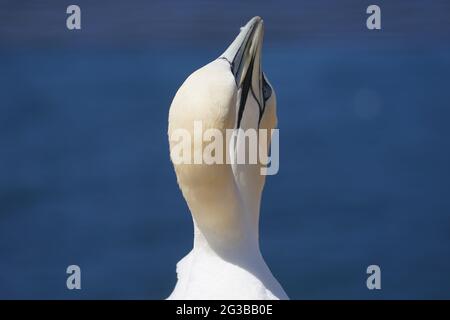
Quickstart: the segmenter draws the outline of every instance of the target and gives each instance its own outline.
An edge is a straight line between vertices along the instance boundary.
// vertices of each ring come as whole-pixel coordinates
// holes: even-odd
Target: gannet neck
[[[180,300],[189,299],[219,299],[223,300],[236,299],[254,300],[259,299],[289,299],[284,291],[272,274],[264,260],[258,247],[257,243],[242,241],[233,245],[222,243],[226,246],[218,248],[211,248],[211,242],[204,236],[202,231],[195,226],[194,249],[177,264],[177,270],[178,280],[176,286],[168,299]]]
[[[260,252],[257,232],[254,228],[257,226],[252,226],[246,230],[248,231],[241,234],[244,236],[230,240],[230,239],[219,237],[209,234],[198,227],[194,220],[194,236],[193,251],[200,252],[222,259],[229,261],[240,261],[244,258],[250,257],[261,256]]]

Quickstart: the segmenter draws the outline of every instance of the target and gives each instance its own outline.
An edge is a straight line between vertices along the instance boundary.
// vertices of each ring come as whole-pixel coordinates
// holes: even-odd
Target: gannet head
[[[239,34],[220,57],[191,74],[180,87],[174,98],[169,111],[169,126],[168,130],[171,155],[179,185],[190,209],[196,225],[212,247],[219,249],[227,244],[241,243],[246,239],[258,243],[258,223],[260,200],[265,178],[260,172],[261,163],[245,164],[228,164],[226,157],[235,157],[239,152],[249,153],[244,145],[237,143],[231,153],[227,150],[228,142],[225,138],[220,145],[218,135],[227,136],[227,130],[246,129],[271,129],[276,126],[275,93],[262,70],[261,63],[261,54],[264,30],[263,20],[259,17],[254,17],[241,29]],[[214,156],[221,154],[222,162],[206,163],[198,160],[210,149],[212,143],[217,143]],[[213,129],[214,134],[205,134],[207,129]],[[182,138],[185,133],[190,139]],[[270,133],[266,138],[262,138],[270,140]],[[202,131],[198,132],[199,123]],[[185,160],[180,162],[180,156]]]

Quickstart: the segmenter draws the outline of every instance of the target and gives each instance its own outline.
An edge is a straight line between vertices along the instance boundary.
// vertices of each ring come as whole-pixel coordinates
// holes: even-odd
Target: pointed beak
[[[258,15],[249,21],[241,30],[239,34],[231,44],[221,56],[220,58],[225,58],[232,64],[232,72],[234,75],[238,86],[242,84],[244,78],[251,64],[260,68],[260,60],[264,29],[263,21]]]
[[[259,103],[261,111],[264,103],[262,87],[263,85],[263,79],[261,63],[261,55],[264,30],[263,20],[258,15],[249,21],[241,30],[239,34],[226,50],[220,57],[227,60],[231,66],[231,71],[235,78],[238,89],[241,89],[241,100],[244,104],[251,89]]]

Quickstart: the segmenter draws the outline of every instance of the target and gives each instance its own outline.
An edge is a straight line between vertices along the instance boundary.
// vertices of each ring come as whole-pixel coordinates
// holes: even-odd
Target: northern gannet
[[[253,164],[180,164],[174,162],[172,152],[177,142],[170,138],[175,131],[180,128],[194,135],[194,122],[201,121],[205,128],[215,128],[224,133],[226,129],[271,129],[276,127],[276,101],[275,92],[262,71],[261,64],[261,53],[264,29],[261,17],[254,17],[245,25],[232,43],[220,57],[191,74],[177,91],[170,108],[168,132],[170,148],[178,183],[192,215],[194,226],[194,242],[192,251],[179,261],[176,268],[178,281],[169,299],[289,299],[286,294],[267,266],[260,251],[258,230],[261,195],[265,181],[265,176],[260,174],[261,163]],[[193,144],[189,146],[194,154],[199,146]]]

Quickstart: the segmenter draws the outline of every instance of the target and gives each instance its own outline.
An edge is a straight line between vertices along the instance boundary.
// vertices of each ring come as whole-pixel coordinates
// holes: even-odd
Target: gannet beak
[[[239,34],[227,49],[221,56],[220,58],[224,58],[228,60],[232,67],[232,72],[236,79],[238,86],[240,86],[244,80],[247,71],[252,63],[257,66],[260,66],[260,61],[255,61],[256,57],[260,60],[261,55],[260,54],[263,38],[263,21],[258,15],[249,21],[241,30]]]
[[[244,105],[251,89],[259,105],[261,114],[262,114],[264,102],[263,95],[263,77],[261,63],[261,54],[264,31],[263,21],[258,15],[249,21],[241,30],[239,34],[232,43],[220,57],[227,60],[231,66],[231,71],[235,78],[238,89],[241,89],[241,101]],[[238,118],[237,128],[239,128],[241,115]],[[243,112],[243,108],[240,108],[241,112]]]

